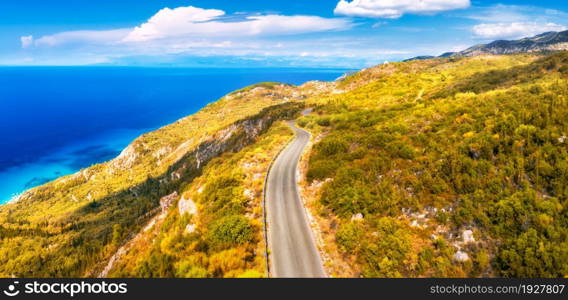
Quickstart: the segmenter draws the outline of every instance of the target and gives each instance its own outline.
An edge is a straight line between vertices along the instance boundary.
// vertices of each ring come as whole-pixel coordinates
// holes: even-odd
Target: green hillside
[[[321,136],[309,157],[308,184],[325,182],[312,201],[319,218],[336,221],[323,226],[335,258],[352,266],[351,274],[367,277],[446,277],[450,276],[561,277],[568,274],[568,140],[568,53],[564,52],[544,57],[527,55],[505,56],[482,56],[464,59],[439,59],[379,66],[349,77],[338,86],[350,91],[316,100],[317,114],[301,118],[299,123]],[[330,262],[329,267],[339,276],[344,276],[337,262]]]

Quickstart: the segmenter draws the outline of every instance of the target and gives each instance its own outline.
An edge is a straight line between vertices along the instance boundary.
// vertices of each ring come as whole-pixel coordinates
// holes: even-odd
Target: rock
[[[463,242],[467,244],[467,243],[471,243],[475,242],[475,238],[473,236],[473,231],[471,230],[466,230],[462,233],[463,241]]]
[[[481,156],[481,154],[479,150],[475,149],[471,149],[473,148],[469,149],[469,156],[473,159],[478,160]]]
[[[460,262],[464,262],[469,260],[469,255],[466,253],[460,250],[459,250],[454,254],[453,259],[455,261]]]
[[[144,227],[143,231],[146,232],[153,228],[156,222],[156,219],[152,219],[146,226],[147,227]]]
[[[181,178],[181,174],[178,172],[172,172],[171,175],[170,174],[172,180],[179,180]]]
[[[412,227],[420,227],[420,226],[417,220],[413,220],[410,225]]]
[[[178,196],[178,195],[177,191],[174,191],[174,192],[168,195],[161,198],[160,201],[160,206],[163,212],[167,211],[167,210],[172,204]]]
[[[153,155],[156,159],[160,159],[165,156],[171,152],[171,147],[161,147],[161,148],[154,152]]]
[[[134,144],[131,144],[123,150],[118,157],[117,157],[111,162],[110,166],[114,169],[127,169],[133,166],[135,162],[138,157],[138,155],[135,149]]]
[[[190,198],[186,199],[182,197],[178,203],[178,207],[179,213],[182,217],[185,213],[187,213],[191,215],[197,215],[197,207],[195,203]]]
[[[360,213],[356,213],[358,214],[353,215],[351,219],[351,221],[359,221],[363,220],[363,215]]]
[[[254,200],[254,195],[255,195],[254,191],[250,189],[245,189],[243,193],[245,197],[246,197],[252,200],[253,198]]]
[[[185,229],[185,233],[190,234],[194,232],[195,232],[196,228],[196,225],[192,224],[188,224]]]

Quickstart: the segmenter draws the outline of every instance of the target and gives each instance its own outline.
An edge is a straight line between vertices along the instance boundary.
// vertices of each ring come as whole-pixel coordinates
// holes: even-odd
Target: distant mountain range
[[[447,52],[437,57],[465,56],[466,57],[487,54],[508,54],[532,52],[551,51],[568,50],[568,31],[564,31],[562,32],[549,32],[540,34],[533,37],[525,38],[518,40],[499,40],[486,44],[482,44],[476,45],[460,52]],[[436,58],[436,56],[420,56],[404,60],[406,61]]]

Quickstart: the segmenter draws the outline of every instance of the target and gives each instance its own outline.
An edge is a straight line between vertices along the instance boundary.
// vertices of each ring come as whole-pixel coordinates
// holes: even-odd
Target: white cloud
[[[112,45],[124,47],[135,47],[139,44],[143,44],[148,47],[171,48],[176,51],[185,46],[189,48],[203,47],[226,47],[233,40],[240,41],[257,37],[268,37],[346,29],[353,26],[350,20],[342,18],[325,18],[314,16],[257,15],[251,16],[232,15],[227,16],[224,11],[215,9],[205,9],[189,6],[171,9],[167,8],[161,9],[146,22],[133,28],[126,28],[111,30],[93,30],[69,31],[43,36],[35,40],[31,39],[22,40],[22,46],[53,47],[68,45],[84,46],[89,45]]]
[[[21,47],[25,49],[26,48],[30,47],[33,43],[33,36],[31,35],[27,35],[29,36],[21,36],[20,39],[21,43]]]
[[[513,5],[508,5],[499,4],[492,6],[488,7],[484,7],[474,8],[472,13],[468,13],[465,17],[473,20],[484,22],[501,22],[505,23],[512,22],[520,22],[527,21],[528,16],[527,13],[527,7],[523,6]]]
[[[559,24],[551,23],[523,22],[515,22],[511,23],[505,23],[483,24],[476,25],[473,27],[473,31],[476,37],[484,39],[514,39],[533,36],[542,33],[552,31],[563,31],[567,29],[567,27]]]
[[[83,44],[110,44],[118,42],[128,34],[129,29],[118,29],[114,30],[103,30],[97,31],[93,30],[73,31],[62,32],[51,35],[44,36],[35,40],[34,45],[37,46],[45,46],[52,47],[61,45],[78,43]]]
[[[173,37],[228,37],[251,36],[285,35],[343,29],[351,27],[351,23],[347,20],[338,18],[324,18],[316,16],[299,16],[267,15],[249,16],[236,21],[228,21],[220,20],[225,14],[223,10],[205,9],[189,6],[172,9],[164,8],[154,15],[145,23],[132,30],[122,41],[127,42],[140,42]]]
[[[558,23],[568,18],[568,14],[564,12],[556,10],[533,6],[521,5],[510,5],[496,4],[496,5],[484,7],[474,7],[465,14],[463,16],[470,19],[480,21],[486,23],[501,23],[524,22],[541,22],[539,23],[554,22]]]
[[[300,35],[307,33],[314,33],[348,29],[357,25],[351,19],[338,17],[326,18],[315,16],[290,16],[271,14],[232,14],[228,15],[221,10],[190,7],[183,7],[172,9],[163,9],[138,26],[134,27],[110,30],[89,30],[61,32],[32,39],[25,44],[29,47],[35,47],[33,54],[36,59],[34,63],[73,64],[85,64],[90,62],[127,63],[137,61],[159,62],[163,61],[174,62],[177,58],[182,64],[186,61],[192,61],[191,57],[218,57],[224,59],[257,59],[270,60],[274,63],[288,64],[287,60],[294,63],[332,66],[367,65],[387,59],[394,60],[408,56],[410,52],[398,46],[384,48],[383,42],[374,37],[362,40],[350,35]]]
[[[340,0],[337,5],[334,11],[335,15],[341,15],[358,17],[377,18],[388,18],[392,19],[399,18],[405,14],[431,14],[451,10],[467,8],[471,5],[470,0],[354,0],[350,2],[344,0]]]

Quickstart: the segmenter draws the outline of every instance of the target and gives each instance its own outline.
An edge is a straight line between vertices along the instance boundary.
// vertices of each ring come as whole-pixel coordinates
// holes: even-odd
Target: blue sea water
[[[162,68],[90,67],[2,67],[0,71],[0,203],[6,202],[25,190],[75,172],[91,165],[112,159],[135,138],[141,134],[168,124],[178,119],[196,112],[207,104],[234,90],[262,81],[276,81],[294,84],[300,84],[310,80],[334,80],[347,70],[329,69],[208,69]]]

